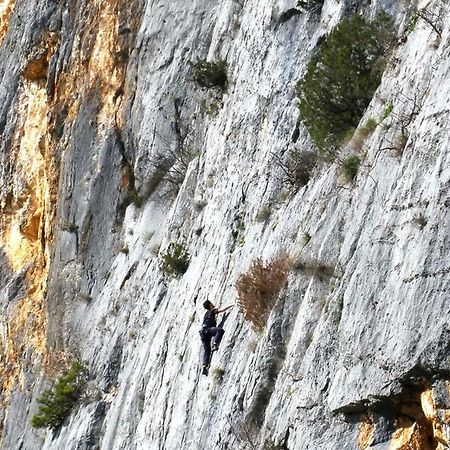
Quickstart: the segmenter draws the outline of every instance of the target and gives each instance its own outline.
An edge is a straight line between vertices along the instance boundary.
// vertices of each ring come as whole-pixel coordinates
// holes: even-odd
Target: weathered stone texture
[[[450,8],[443,0],[418,3],[434,15],[420,18],[409,31],[409,2],[326,1],[321,12],[292,13],[295,1],[228,0],[179,2],[106,0],[18,0],[0,5],[0,211],[0,312],[1,442],[4,449],[242,449],[354,450],[444,449],[450,443],[449,424],[450,337],[448,299],[450,284],[449,241],[450,125]],[[393,15],[400,39],[389,57],[384,77],[361,123],[372,117],[380,119],[390,103],[393,111],[364,142],[350,141],[341,154],[358,151],[363,163],[353,184],[342,180],[336,163],[321,163],[306,186],[288,196],[273,153],[283,156],[293,147],[308,150],[312,145],[299,120],[295,88],[319,38],[332,29],[344,15],[357,11],[372,17],[382,9]],[[256,257],[268,260],[284,252],[291,254],[300,269],[292,271],[263,333],[257,335],[235,307],[225,323],[225,337],[207,378],[200,375],[201,345],[198,335],[205,299],[224,305],[236,300],[235,282]],[[73,356],[85,360],[91,371],[91,394],[54,435],[29,427],[38,395]],[[226,59],[229,82],[226,90],[200,90],[192,81],[192,61]],[[161,255],[173,241],[185,242],[192,258],[187,272],[178,279],[168,279],[160,270]]]

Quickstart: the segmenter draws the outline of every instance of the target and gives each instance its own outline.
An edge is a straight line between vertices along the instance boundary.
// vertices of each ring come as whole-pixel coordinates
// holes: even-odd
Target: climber
[[[207,300],[203,303],[204,308],[207,309],[203,321],[202,329],[200,330],[200,334],[204,349],[202,373],[207,376],[212,352],[217,351],[225,330],[222,328],[223,320],[219,326],[217,326],[216,316],[232,308],[235,305],[230,305],[219,310],[213,303]],[[212,347],[211,344],[211,340],[213,340]]]

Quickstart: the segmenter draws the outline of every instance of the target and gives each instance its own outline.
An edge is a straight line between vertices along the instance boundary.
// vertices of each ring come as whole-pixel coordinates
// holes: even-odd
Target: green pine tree
[[[37,399],[39,406],[37,414],[33,415],[31,423],[32,427],[37,428],[49,428],[54,430],[61,426],[65,418],[69,416],[73,408],[81,397],[84,391],[86,383],[86,367],[78,361],[74,361],[69,369],[66,373],[59,377],[53,387],[44,391],[41,396]]]
[[[393,39],[392,22],[386,15],[382,15],[372,22],[368,22],[361,16],[355,14],[352,18],[343,20],[321,43],[318,51],[309,62],[306,73],[297,85],[297,94],[300,100],[300,116],[307,128],[312,139],[320,149],[325,150],[334,145],[341,143],[350,130],[357,125],[380,83],[385,65],[383,56]]]

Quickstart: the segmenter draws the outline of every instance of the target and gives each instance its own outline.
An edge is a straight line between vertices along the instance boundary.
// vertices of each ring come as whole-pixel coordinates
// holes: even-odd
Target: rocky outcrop
[[[325,1],[322,7],[299,9],[293,1],[194,1],[186,4],[117,0],[15,1],[0,6],[0,123],[1,139],[0,232],[0,318],[1,440],[3,449],[92,449],[239,449],[440,449],[449,446],[448,415],[449,404],[448,251],[449,116],[450,68],[449,6],[441,0],[420,1],[415,12],[410,2]],[[352,140],[341,148],[335,161],[322,160],[297,190],[286,184],[282,164],[295,151],[315,150],[299,118],[295,88],[318,41],[347,15],[357,12],[369,18],[383,10],[393,16],[398,40],[388,57],[382,81]],[[290,254],[294,264],[263,331],[258,334],[235,307],[226,321],[224,341],[213,360],[209,378],[200,375],[201,347],[198,335],[205,299],[224,305],[236,300],[235,282],[258,257],[267,262],[282,254]],[[90,371],[89,392],[58,432],[31,429],[30,422],[39,395],[72,358],[84,359]],[[202,59],[226,61],[228,86],[201,90],[193,81],[193,63]],[[161,272],[161,257],[173,242],[184,243],[191,257],[187,271],[176,279]],[[363,161],[352,182],[341,177],[338,162],[353,152]],[[369,132],[363,127],[370,117],[377,123]]]

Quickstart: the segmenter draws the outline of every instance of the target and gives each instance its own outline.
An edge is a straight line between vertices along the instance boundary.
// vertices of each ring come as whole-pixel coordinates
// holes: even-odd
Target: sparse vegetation
[[[127,246],[122,246],[117,249],[117,251],[120,253],[122,253],[126,255],[129,253],[129,247]]]
[[[302,242],[305,247],[308,243],[309,243],[311,239],[311,235],[308,233],[304,233],[302,236]]]
[[[68,371],[58,378],[53,387],[44,391],[37,401],[39,405],[38,413],[33,415],[31,423],[32,427],[37,428],[48,428],[55,430],[59,428],[67,417],[70,415],[75,405],[78,403],[84,392],[86,384],[86,368],[80,361],[74,361]]]
[[[175,97],[173,100],[173,116],[171,119],[171,127],[173,134],[169,136],[156,133],[155,136],[162,145],[155,153],[152,153],[149,159],[149,165],[152,170],[142,189],[145,200],[157,190],[160,198],[171,201],[175,199],[185,179],[189,165],[194,158],[199,155],[198,149],[196,147],[196,133],[192,125],[182,119],[182,99]]]
[[[132,329],[128,334],[130,340],[135,340],[137,338],[138,334],[136,330]]]
[[[255,221],[259,223],[263,223],[267,221],[269,218],[271,214],[271,209],[270,205],[265,205],[261,207],[255,216]]]
[[[213,377],[217,384],[223,383],[222,382],[225,371],[223,368],[217,367],[213,369]]]
[[[333,277],[335,272],[334,267],[326,262],[318,260],[312,260],[308,261],[301,259],[297,259],[292,263],[292,268],[301,272],[307,276],[316,276],[319,280],[324,281],[328,280]]]
[[[356,132],[353,136],[351,141],[352,147],[356,150],[361,150],[368,136],[372,134],[375,130],[378,125],[377,119],[370,117]]]
[[[161,255],[161,259],[162,259],[160,267],[163,273],[169,276],[174,277],[179,277],[183,275],[187,270],[189,265],[190,260],[190,256],[188,251],[186,247],[183,243],[171,243],[168,248],[166,252]]]
[[[366,138],[368,136],[373,133],[378,125],[378,123],[376,119],[372,117],[370,117],[359,130],[362,136]]]
[[[140,194],[136,191],[134,190],[130,190],[129,195],[129,199],[137,208],[141,208],[143,205],[145,201],[145,196],[144,196]]]
[[[357,174],[361,161],[361,159],[356,155],[350,155],[343,159],[340,163],[340,168],[342,175],[347,182],[352,182]]]
[[[79,299],[87,303],[88,303],[93,300],[92,299],[91,295],[85,292],[79,292],[77,296],[78,296]]]
[[[381,122],[382,122],[390,116],[393,110],[393,104],[389,102],[383,111],[381,118]]]
[[[318,156],[316,152],[296,149],[292,149],[288,154],[287,158],[284,160],[274,154],[275,161],[275,165],[281,169],[282,175],[282,183],[286,185],[291,192],[297,192],[299,189],[307,184],[318,161]]]
[[[199,198],[194,201],[194,207],[197,212],[199,212],[203,210],[207,205],[208,204],[207,200]]]
[[[381,15],[372,22],[368,22],[361,16],[355,14],[352,18],[343,20],[322,42],[317,52],[310,61],[305,76],[297,83],[297,94],[300,100],[300,116],[308,129],[311,137],[320,150],[326,152],[343,141],[349,130],[356,127],[380,83],[385,64],[383,56],[393,39],[392,20],[385,15]]]
[[[203,112],[210,118],[215,117],[223,105],[223,99],[221,94],[214,96],[212,99],[208,100],[204,99],[201,103],[201,107]]]
[[[405,31],[407,35],[414,31],[415,28],[417,24],[419,18],[417,14],[413,14],[413,15]]]
[[[233,240],[230,251],[231,253],[235,250],[237,246],[242,246],[245,241],[245,225],[244,218],[242,213],[237,213],[234,219],[231,233]]]
[[[430,8],[424,7],[426,8],[416,9],[415,13],[415,17],[422,19],[427,25],[431,27],[438,37],[439,41],[442,39],[442,34],[443,26],[442,15],[439,11],[433,12]]]
[[[150,159],[149,164],[153,169],[153,177],[149,186],[150,191],[154,191],[161,182],[165,182],[166,186],[161,196],[166,199],[173,200],[177,195],[184,181],[189,164],[194,157],[192,148],[183,144],[175,150],[169,148],[163,152],[153,155]]]
[[[293,395],[296,390],[296,389],[292,387],[294,386],[289,385],[291,386],[288,386],[287,391],[286,393],[287,397],[291,397]]]
[[[275,200],[276,204],[280,205],[284,203],[288,199],[291,194],[290,194],[289,190],[281,190],[276,196]]]
[[[436,35],[436,38],[432,44],[435,48],[439,47],[442,39],[442,35],[445,23],[443,19],[446,15],[448,11],[448,0],[437,0],[430,2],[424,4],[415,0],[402,0],[409,14],[410,20],[405,30],[405,36],[407,36],[415,30],[417,24],[420,20],[430,27]]]
[[[421,92],[414,92],[411,96],[402,92],[399,97],[399,104],[396,108],[396,113],[392,113],[392,119],[386,129],[392,129],[390,135],[384,139],[387,145],[380,149],[384,151],[386,150],[391,151],[394,156],[401,157],[407,144],[414,121],[422,109],[426,90]]]
[[[413,219],[413,223],[421,230],[426,226],[428,222],[424,215],[421,213],[417,214],[416,214]]]
[[[238,297],[238,305],[246,320],[251,322],[255,330],[260,331],[265,327],[268,317],[287,278],[291,263],[290,259],[287,255],[283,255],[276,258],[265,265],[261,259],[256,259],[251,265],[249,269],[246,273],[241,274],[237,281],[236,286]]]
[[[215,62],[209,62],[204,59],[198,59],[196,63],[192,64],[194,73],[192,79],[198,86],[206,88],[218,87],[224,90],[228,81],[227,77],[226,62],[223,60],[219,60]]]
[[[70,233],[74,233],[78,232],[79,228],[79,227],[76,223],[70,222],[65,222],[61,227],[62,230]]]
[[[404,128],[403,128],[395,134],[393,142],[393,146],[394,154],[399,157],[402,156],[408,140],[408,134],[406,129]]]
[[[324,0],[298,0],[297,3],[297,7],[305,11],[317,13],[320,12],[323,6],[324,2]]]

